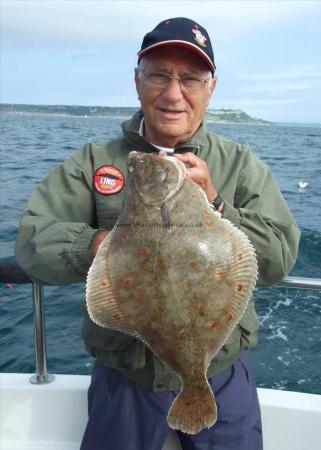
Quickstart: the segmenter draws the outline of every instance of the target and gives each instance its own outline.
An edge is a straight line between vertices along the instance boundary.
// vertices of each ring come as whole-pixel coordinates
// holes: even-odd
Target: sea
[[[84,117],[64,115],[3,113],[1,117],[1,168],[0,172],[1,188],[1,223],[0,227],[1,259],[11,259],[14,254],[14,245],[20,216],[34,187],[59,164],[87,142],[101,143],[120,134],[120,123],[127,119],[118,115],[103,117]],[[304,277],[321,278],[321,125],[280,124],[258,125],[227,123],[208,123],[208,129],[212,132],[238,142],[250,145],[253,151],[269,165],[302,232],[298,260],[290,275]],[[263,387],[321,394],[321,291],[275,287],[255,289],[254,295],[261,326],[258,345],[249,352],[258,386]],[[90,374],[94,361],[85,351],[81,337],[82,317],[85,296],[84,285],[76,284],[65,287],[44,287],[45,302],[48,366],[49,372],[67,374]],[[35,371],[32,289],[31,284],[12,285],[0,284],[0,372],[14,372],[29,373]],[[305,188],[300,187],[300,180],[307,183]]]

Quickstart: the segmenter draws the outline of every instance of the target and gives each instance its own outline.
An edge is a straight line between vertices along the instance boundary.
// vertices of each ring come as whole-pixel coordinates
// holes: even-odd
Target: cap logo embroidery
[[[206,38],[199,29],[197,25],[196,24],[192,30],[192,32],[196,35],[193,37],[196,42],[201,46],[206,48],[207,47],[206,42],[207,39]]]
[[[94,184],[95,190],[99,193],[103,195],[110,195],[119,193],[123,189],[125,182],[124,177],[122,173],[119,169],[115,167],[110,165],[106,165],[101,167],[97,169],[94,175]]]

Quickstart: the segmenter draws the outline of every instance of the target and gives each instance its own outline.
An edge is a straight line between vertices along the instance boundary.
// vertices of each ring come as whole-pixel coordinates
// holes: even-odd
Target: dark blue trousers
[[[88,399],[89,419],[80,450],[161,450],[169,430],[166,419],[168,410],[177,393],[167,392],[156,393],[125,378],[116,371],[97,363],[93,371],[91,384],[88,393]],[[255,382],[250,371],[247,356],[243,353],[233,366],[225,370],[209,380],[214,392],[218,409],[218,420],[212,428],[202,430],[198,435],[188,435],[181,432],[177,432],[183,450],[262,450],[262,434],[260,410]]]

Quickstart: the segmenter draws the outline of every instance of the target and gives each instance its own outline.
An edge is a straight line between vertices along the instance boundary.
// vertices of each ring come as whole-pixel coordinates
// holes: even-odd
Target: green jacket
[[[85,281],[87,272],[93,259],[91,244],[98,231],[104,229],[111,230],[115,224],[121,208],[124,190],[114,195],[103,195],[95,190],[93,180],[95,171],[102,166],[111,165],[127,175],[126,161],[129,151],[159,152],[137,132],[142,115],[140,111],[131,119],[123,124],[123,137],[108,142],[102,146],[88,144],[55,169],[34,191],[22,217],[16,243],[16,255],[19,265],[36,281],[47,284],[62,285]],[[258,285],[265,286],[278,281],[290,271],[296,259],[300,233],[278,187],[275,182],[267,165],[256,157],[249,148],[208,133],[204,124],[183,147],[176,150],[180,152],[190,151],[206,161],[212,179],[225,204],[223,215],[248,235],[256,250],[259,269]],[[140,342],[133,337],[97,326],[89,318],[85,309],[83,335],[87,350],[102,363],[119,370],[126,376],[157,391],[178,389],[181,381]],[[212,362],[208,370],[208,376],[212,376],[232,364],[242,350],[255,346],[257,339],[258,320],[252,299],[239,324],[234,330],[227,342]]]

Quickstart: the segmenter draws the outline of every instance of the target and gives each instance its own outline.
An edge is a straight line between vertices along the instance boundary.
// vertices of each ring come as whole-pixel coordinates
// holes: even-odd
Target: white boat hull
[[[33,385],[29,383],[30,374],[0,374],[0,449],[8,450],[79,450],[81,439],[87,422],[87,391],[90,380],[90,376],[68,375],[56,375],[56,380],[52,383],[45,385]],[[305,448],[311,450],[319,450],[321,439],[321,395],[316,395],[264,389],[258,389],[262,413],[264,440],[264,450],[301,450]],[[165,444],[162,450],[177,450],[181,448],[174,432],[170,432]]]

